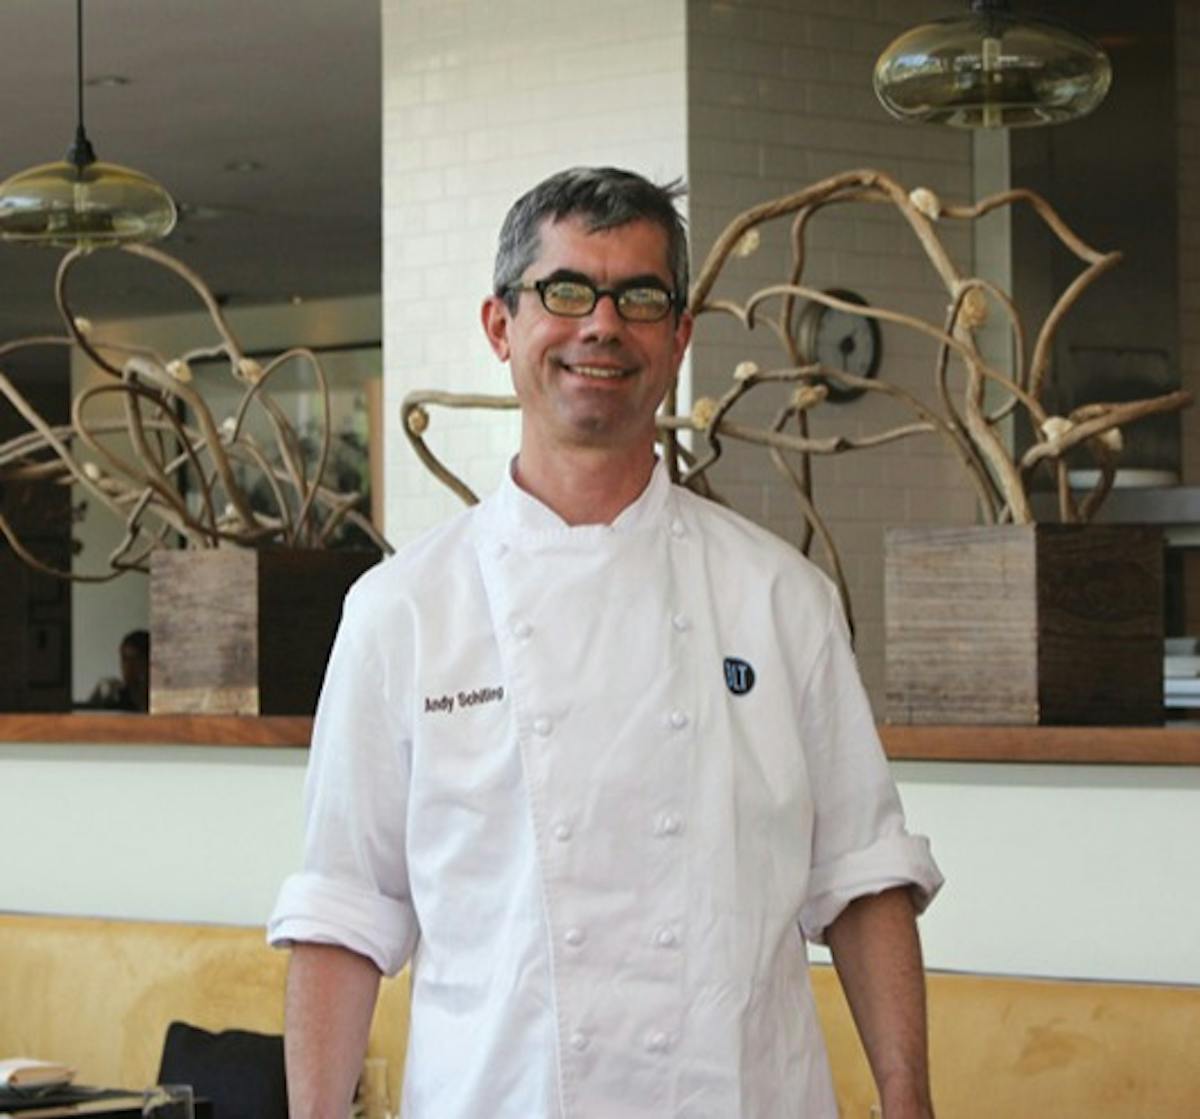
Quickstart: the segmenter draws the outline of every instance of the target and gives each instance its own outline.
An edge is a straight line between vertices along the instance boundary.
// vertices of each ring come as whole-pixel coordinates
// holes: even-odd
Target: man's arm
[[[932,1119],[933,1112],[929,1085],[924,975],[913,904],[907,888],[894,888],[877,895],[863,896],[848,905],[826,931],[826,938],[880,1094],[884,1119]]]
[[[294,1119],[327,1119],[349,1115],[356,1083],[363,1064],[371,1020],[381,973],[371,960],[343,947],[299,942],[293,946],[288,975],[285,1020],[285,1052],[290,1116]]]

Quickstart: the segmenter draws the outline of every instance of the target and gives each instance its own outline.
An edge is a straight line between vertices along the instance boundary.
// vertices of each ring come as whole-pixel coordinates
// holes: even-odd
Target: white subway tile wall
[[[698,259],[732,217],[743,209],[847,170],[868,167],[885,171],[908,188],[927,186],[949,202],[973,200],[970,138],[961,133],[894,123],[875,100],[871,85],[873,62],[888,41],[915,22],[945,14],[945,3],[753,0],[725,3],[696,0],[688,6],[688,73],[689,171],[693,244]],[[977,505],[962,469],[934,436],[920,436],[876,448],[821,458],[813,465],[814,497],[840,552],[852,599],[859,663],[877,712],[883,711],[883,531],[885,524],[974,522]],[[879,305],[941,322],[948,299],[913,232],[889,206],[840,206],[817,213],[810,227],[803,283],[814,288],[846,287]],[[761,449],[727,445],[726,455],[711,474],[717,490],[737,508],[791,541],[800,541],[804,520],[792,493]],[[750,334],[731,320],[708,315],[698,326],[693,351],[693,391],[696,396],[721,394],[736,363],[749,358],[765,368],[786,366],[784,353],[764,325]],[[882,377],[927,400],[932,400],[935,345],[926,337],[885,323]],[[913,418],[883,396],[869,395],[843,405],[823,405],[812,418],[812,435],[867,435]],[[737,298],[788,277],[787,223],[777,223],[754,256],[728,265],[717,292]],[[732,419],[767,424],[786,395],[764,390],[761,398],[740,402]],[[972,270],[971,232],[960,226],[943,230],[947,248],[963,274]],[[818,542],[810,555],[826,566]]]
[[[909,187],[928,186],[950,202],[972,199],[970,138],[947,131],[903,126],[888,119],[871,92],[871,69],[881,47],[912,23],[946,13],[944,3],[910,0],[612,0],[599,9],[593,1],[383,0],[385,425],[386,519],[390,539],[401,543],[461,506],[419,466],[400,429],[400,401],[413,388],[505,393],[509,382],[477,328],[479,303],[489,287],[496,233],[508,204],[544,174],[578,162],[627,165],[660,180],[687,174],[695,269],[724,224],[747,207],[855,166],[883,169]],[[841,549],[854,600],[860,662],[877,710],[882,696],[882,531],[886,523],[973,521],[975,501],[957,464],[931,436],[816,462],[816,496]],[[814,219],[805,279],[815,287],[851,286],[873,303],[942,320],[946,297],[910,230],[883,206],[852,214],[841,206]],[[517,417],[436,411],[429,442],[481,494],[493,488],[519,438]],[[731,446],[714,474],[715,484],[734,507],[794,541],[803,523],[794,498],[762,450]],[[780,365],[784,356],[760,328],[756,337],[710,316],[699,326],[683,397],[719,394],[738,360]],[[883,376],[928,398],[935,350],[929,340],[885,325]],[[820,412],[813,433],[870,433],[909,417],[875,396]],[[742,295],[784,276],[787,257],[781,244],[767,239],[756,255],[733,266],[721,290]],[[946,245],[964,273],[971,269],[971,237],[966,229],[950,229]],[[768,420],[779,398],[740,404],[736,418],[757,424]]]
[[[518,195],[552,171],[578,163],[629,166],[661,182],[686,172],[685,0],[608,0],[602,7],[580,0],[383,0],[383,311],[384,315],[386,523],[389,539],[400,544],[463,506],[418,463],[400,426],[401,400],[413,389],[504,394],[511,390],[507,370],[492,356],[479,326],[480,302],[490,290],[497,233],[505,212]],[[482,496],[495,487],[518,443],[517,415],[434,409],[428,437],[430,446]]]

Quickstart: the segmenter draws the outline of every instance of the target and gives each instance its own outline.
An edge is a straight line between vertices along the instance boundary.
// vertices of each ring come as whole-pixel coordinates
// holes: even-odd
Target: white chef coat
[[[285,882],[268,929],[272,943],[335,942],[366,955],[389,975],[413,958],[413,1001],[403,1109],[407,1119],[781,1119],[836,1119],[837,1109],[807,973],[806,946],[857,896],[908,883],[922,908],[942,883],[925,839],[908,835],[830,582],[793,548],[735,514],[672,484],[661,463],[646,490],[611,526],[569,526],[508,479],[496,496],[435,530],[365,575],[349,594],[318,709],[306,795],[308,823],[304,870]]]

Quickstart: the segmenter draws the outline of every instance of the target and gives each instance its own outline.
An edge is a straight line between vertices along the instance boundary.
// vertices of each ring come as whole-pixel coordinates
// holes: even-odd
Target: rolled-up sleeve
[[[800,717],[815,809],[809,888],[800,915],[801,927],[807,939],[823,944],[826,929],[853,899],[895,887],[908,886],[919,913],[929,905],[944,881],[931,853],[927,838],[908,834],[901,804],[875,726],[874,719],[857,670],[841,610],[836,604],[831,604],[827,636],[802,695]]]
[[[370,958],[383,973],[393,975],[406,964],[420,935],[409,890],[405,843],[411,744],[407,680],[411,663],[403,624],[385,624],[371,605],[371,596],[356,589],[349,595],[327,670],[317,712],[305,789],[305,843],[302,869],[284,882],[266,930],[270,944],[284,948],[296,942],[334,943]]]

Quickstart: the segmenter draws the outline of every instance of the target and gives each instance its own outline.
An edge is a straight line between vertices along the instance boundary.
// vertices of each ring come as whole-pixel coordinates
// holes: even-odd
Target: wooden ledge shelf
[[[141,744],[162,744],[217,746],[308,747],[313,719],[307,716],[154,715],[100,712],[80,712],[68,714],[0,714],[0,743]]]
[[[881,725],[879,729],[888,756],[893,760],[1011,763],[1159,765],[1200,765],[1200,722],[1176,725],[1128,727],[1030,727],[958,725]],[[303,716],[263,716],[148,715],[82,712],[71,714],[0,714],[0,743],[40,743],[278,747],[307,747],[313,719]]]
[[[880,725],[879,730],[887,755],[893,760],[954,761],[1073,764],[1200,765],[1200,723],[1159,726],[1008,726],[986,725]]]

